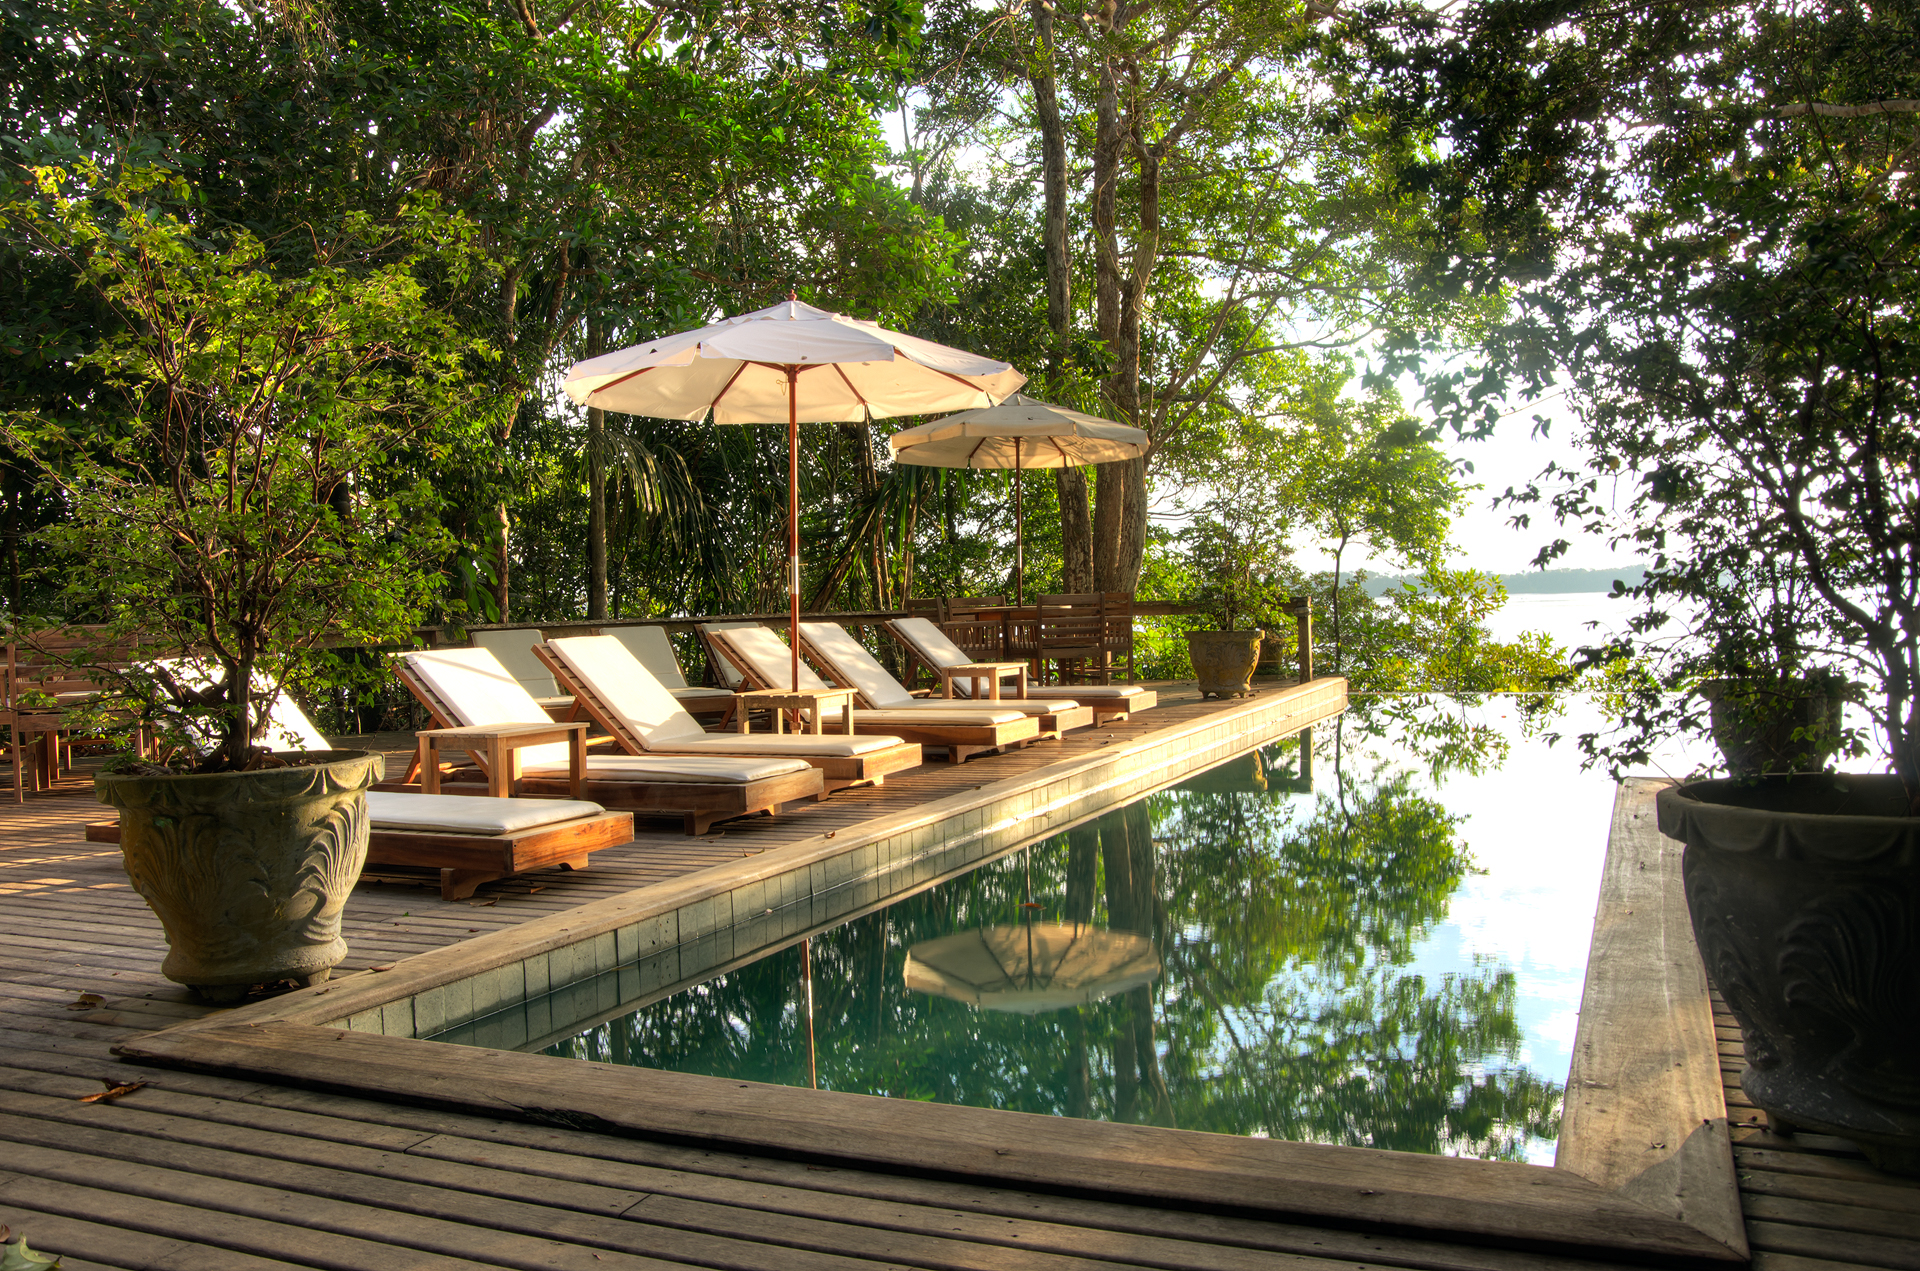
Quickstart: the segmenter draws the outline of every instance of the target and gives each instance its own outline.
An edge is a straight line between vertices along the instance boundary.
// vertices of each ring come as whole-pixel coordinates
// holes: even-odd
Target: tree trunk
[[[1333,640],[1333,674],[1341,674],[1343,652],[1341,630],[1341,589],[1342,559],[1348,538],[1344,534],[1339,538],[1334,555],[1334,571],[1331,610],[1331,633]]]
[[[6,482],[6,551],[9,574],[10,615],[17,621],[22,601],[18,546],[19,536],[19,484],[10,465],[0,466],[0,474]]]
[[[597,408],[588,408],[588,476],[589,480],[588,553],[589,570],[587,616],[591,621],[608,618],[607,527],[604,472],[605,412]]]
[[[608,616],[607,527],[604,462],[605,442],[605,411],[590,407],[587,412],[587,460],[589,488],[587,617],[591,620],[605,620]],[[597,321],[588,323],[587,356],[595,356],[602,352],[605,338],[604,329]]]
[[[1093,535],[1088,486],[1084,470],[1077,468],[1062,468],[1053,470],[1059,503],[1062,544],[1062,591],[1069,594],[1084,594],[1094,590]]]

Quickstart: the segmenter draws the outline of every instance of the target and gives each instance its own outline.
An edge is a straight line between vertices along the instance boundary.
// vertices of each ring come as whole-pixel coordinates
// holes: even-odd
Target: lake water
[[[1492,697],[1413,711],[1417,731],[1390,714],[1405,703],[1368,703],[1316,729],[1305,764],[1299,740],[1268,747],[1176,787],[737,969],[585,1029],[548,1053],[821,1088],[1227,1132],[1552,1163],[1615,787],[1603,773],[1581,771],[1576,748],[1528,735],[1510,698]],[[1591,640],[1587,621],[1616,621],[1625,608],[1601,595],[1514,597],[1495,634],[1544,629],[1566,644]],[[1599,720],[1592,702],[1570,696],[1552,727],[1570,736]],[[1685,772],[1694,757],[1678,749],[1662,761]]]

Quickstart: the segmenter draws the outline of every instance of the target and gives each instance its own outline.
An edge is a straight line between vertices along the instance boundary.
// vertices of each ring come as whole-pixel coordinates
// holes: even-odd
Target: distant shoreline
[[[1606,569],[1563,569],[1503,574],[1498,576],[1510,595],[1541,594],[1607,593],[1613,591],[1615,579],[1630,587],[1638,584],[1644,577],[1644,567],[1636,564]],[[1420,582],[1419,574],[1368,576],[1363,584],[1367,594],[1377,596],[1403,584]]]

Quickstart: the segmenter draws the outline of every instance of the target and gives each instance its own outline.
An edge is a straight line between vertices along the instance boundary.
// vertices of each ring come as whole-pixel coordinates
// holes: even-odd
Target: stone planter
[[[1696,939],[1706,968],[1742,1026],[1747,1062],[1741,1089],[1780,1129],[1812,1129],[1852,1138],[1882,1169],[1920,1175],[1920,908],[1920,818],[1910,817],[1904,788],[1896,777],[1813,775],[1766,779],[1701,781],[1662,791],[1657,798],[1659,830],[1686,844],[1682,872]]]
[[[348,950],[340,934],[343,905],[364,864],[368,842],[365,790],[384,773],[384,756],[364,751],[315,752],[326,761],[306,766],[206,775],[151,776],[102,774],[96,777],[96,798],[118,809],[125,868],[132,884],[161,920],[169,945],[162,973],[213,1001],[236,1001],[253,985],[291,979],[306,985],[323,981]]]
[[[1258,662],[1264,633],[1257,629],[1248,631],[1217,632],[1213,631],[1190,632],[1186,636],[1201,696],[1222,697],[1252,695],[1250,680]]]
[[[1845,693],[1844,682],[1833,677],[1816,680],[1791,680],[1786,683],[1725,679],[1702,680],[1696,691],[1709,702],[1712,737],[1734,775],[1820,772],[1839,747]]]

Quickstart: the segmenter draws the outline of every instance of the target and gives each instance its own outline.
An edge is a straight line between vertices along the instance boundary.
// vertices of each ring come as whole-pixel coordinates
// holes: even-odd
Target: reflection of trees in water
[[[1512,973],[1488,964],[1435,981],[1400,969],[1470,868],[1449,813],[1401,773],[1359,778],[1347,771],[1308,807],[1219,781],[1163,793],[813,939],[812,947],[818,1070],[824,1088],[1027,1111],[1430,1152],[1517,1157],[1531,1136],[1556,1137],[1561,1089],[1515,1065],[1521,1041]],[[1020,922],[1029,911],[1035,918],[1137,932],[1154,939],[1166,971],[1155,984],[1074,1009],[1026,1017],[905,991],[902,967],[910,945],[971,928]],[[807,1036],[797,949],[790,949],[576,1037],[553,1053],[805,1085]],[[1272,747],[1268,769],[1284,769],[1288,757]]]

